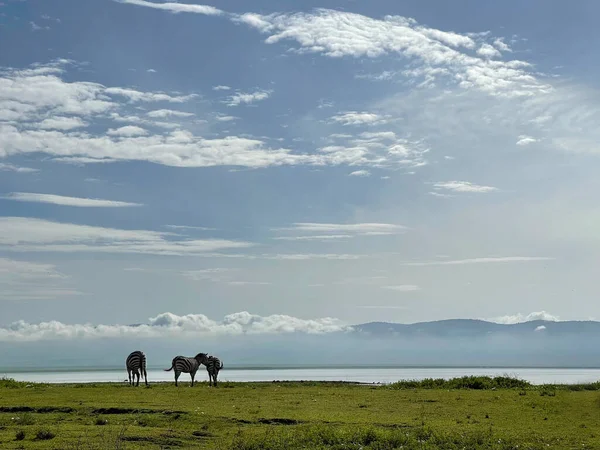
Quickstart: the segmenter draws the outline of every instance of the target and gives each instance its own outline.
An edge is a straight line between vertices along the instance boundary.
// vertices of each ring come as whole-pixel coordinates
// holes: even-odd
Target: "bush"
[[[400,381],[390,384],[388,387],[392,389],[472,389],[478,390],[501,389],[522,389],[531,387],[530,383],[524,380],[503,376],[492,377],[482,376],[463,376],[465,377],[455,378],[447,380],[439,378],[435,379],[412,380]]]
[[[16,432],[15,440],[20,441],[25,439],[25,432],[22,430],[20,430]]]
[[[52,432],[48,430],[39,430],[36,434],[36,439],[41,440],[50,440],[54,438],[55,436],[56,435]]]
[[[98,417],[95,421],[95,424],[98,425],[107,425],[108,423],[108,421],[106,419]]]

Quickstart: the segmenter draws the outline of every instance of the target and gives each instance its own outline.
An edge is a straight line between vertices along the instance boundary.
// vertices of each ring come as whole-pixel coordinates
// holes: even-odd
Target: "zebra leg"
[[[145,381],[145,385],[148,386],[147,376],[147,372],[145,368],[143,369]]]
[[[194,385],[194,381],[196,372],[195,371],[190,373],[191,377],[191,386],[193,387]]]
[[[136,387],[140,386],[139,385],[140,377],[140,373],[138,369],[137,371],[136,369],[135,374],[137,378],[137,380]]]
[[[214,384],[215,388],[217,385],[217,381],[218,373],[217,371],[214,375]]]
[[[177,388],[178,385],[178,379],[181,373],[182,372],[175,371],[175,384]]]
[[[131,371],[128,367],[127,370],[129,383],[130,387],[132,384],[132,376]]]

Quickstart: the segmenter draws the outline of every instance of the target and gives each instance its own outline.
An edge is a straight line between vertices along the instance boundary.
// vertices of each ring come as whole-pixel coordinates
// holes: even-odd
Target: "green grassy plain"
[[[387,386],[356,385],[340,383],[298,382],[266,383],[222,383],[216,388],[200,383],[193,387],[184,382],[177,388],[171,383],[153,383],[147,388],[108,383],[57,385],[29,384],[0,379],[0,449],[163,449],[197,448],[220,449],[393,449],[565,449],[600,448],[600,385],[536,387],[515,379],[482,377],[443,381],[403,382]]]

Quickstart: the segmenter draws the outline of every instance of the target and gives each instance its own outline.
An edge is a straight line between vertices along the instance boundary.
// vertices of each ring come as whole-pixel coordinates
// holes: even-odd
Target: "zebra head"
[[[206,353],[199,353],[194,357],[198,362],[200,364],[206,364],[208,360],[208,354]]]

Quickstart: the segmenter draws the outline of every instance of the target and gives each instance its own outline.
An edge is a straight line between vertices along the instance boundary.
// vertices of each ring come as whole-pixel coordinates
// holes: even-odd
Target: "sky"
[[[147,0],[1,0],[0,5],[0,340],[32,340],[55,337],[139,335],[186,330],[215,334],[327,333],[368,321],[412,322],[454,318],[483,318],[507,323],[540,317],[565,320],[599,318],[597,263],[600,253],[600,177],[600,119],[598,2],[522,2],[347,0],[248,2],[233,0],[167,3]]]

